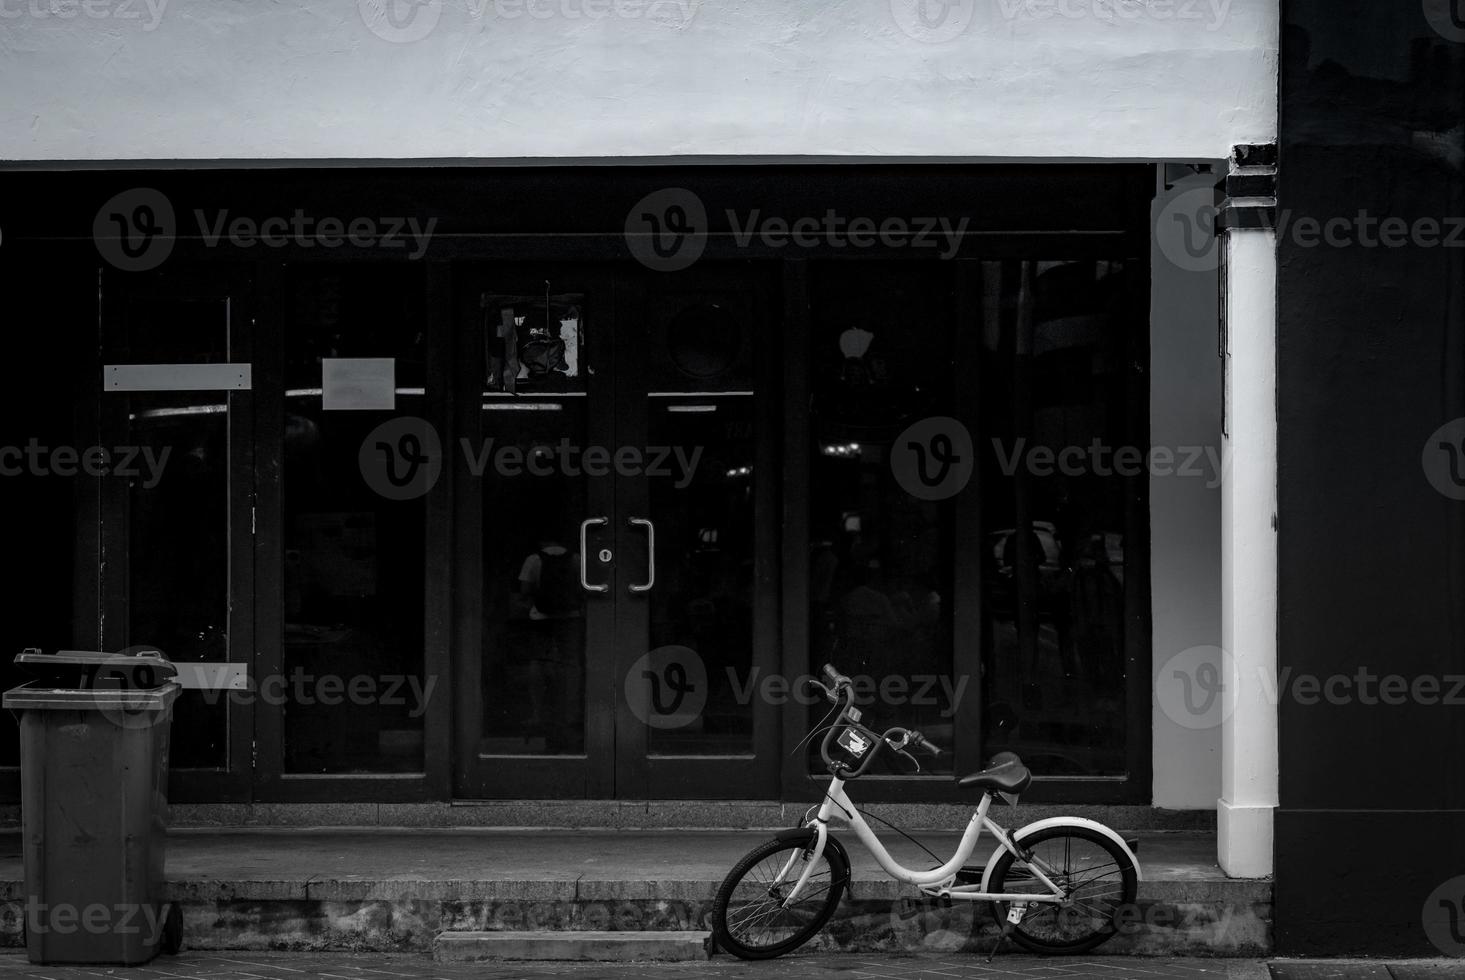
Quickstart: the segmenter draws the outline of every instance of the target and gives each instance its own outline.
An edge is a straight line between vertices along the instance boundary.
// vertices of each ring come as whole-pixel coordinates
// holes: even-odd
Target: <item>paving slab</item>
[[[627,932],[601,931],[562,932],[480,932],[444,932],[435,942],[434,957],[437,962],[520,961],[660,962],[705,960],[704,938],[700,933],[655,931]]]
[[[1274,961],[1268,964],[1272,980],[1394,980],[1386,964],[1381,962],[1355,962],[1333,961],[1316,962],[1300,961]]]

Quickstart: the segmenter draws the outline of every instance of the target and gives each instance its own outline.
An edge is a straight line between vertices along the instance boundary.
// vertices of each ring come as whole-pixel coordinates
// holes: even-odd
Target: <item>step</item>
[[[662,931],[628,932],[604,931],[565,932],[513,932],[466,931],[442,933],[434,944],[434,959],[441,962],[461,963],[489,960],[588,961],[626,962],[699,960],[705,958],[705,933]]]
[[[175,804],[170,807],[170,823],[173,828],[273,827],[407,828],[498,829],[540,828],[668,831],[754,829],[781,829],[800,823],[816,793],[803,801],[531,800],[410,803],[317,803]],[[1024,802],[1021,807],[1025,822],[1060,815],[1087,817],[1118,829],[1148,831],[1216,832],[1215,809],[1178,811],[1135,805],[1040,804]],[[963,804],[875,803],[863,808],[908,830],[964,827],[971,816],[972,802]],[[0,826],[18,826],[20,807],[0,807]]]
[[[196,950],[345,950],[428,953],[439,935],[461,933],[552,933],[573,938],[585,933],[679,933],[697,940],[706,935],[714,896],[725,873],[752,847],[769,839],[767,831],[636,831],[220,828],[170,831],[167,856],[167,898],[182,908],[186,947]],[[1140,832],[1138,855],[1144,871],[1134,918],[1104,952],[1131,955],[1262,957],[1271,951],[1272,883],[1228,879],[1216,864],[1216,839],[1212,834]],[[985,954],[997,932],[988,905],[946,906],[890,879],[850,833],[836,832],[850,849],[854,885],[812,948],[833,952],[971,948]],[[25,901],[19,833],[0,833],[0,946],[19,946]],[[891,832],[884,837],[895,857],[909,867],[929,867],[931,858]],[[946,830],[916,835],[937,853],[952,853],[960,835]],[[987,840],[971,863],[985,862],[993,844]],[[1033,816],[1025,807],[1011,822],[1020,826]]]

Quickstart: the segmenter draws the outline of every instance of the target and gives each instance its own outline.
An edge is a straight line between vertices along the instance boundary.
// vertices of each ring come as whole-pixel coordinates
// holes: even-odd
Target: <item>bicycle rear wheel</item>
[[[1093,950],[1117,933],[1119,910],[1136,902],[1138,876],[1133,862],[1123,848],[1106,835],[1080,825],[1062,825],[1035,831],[1016,842],[1029,851],[1042,871],[1066,892],[1064,903],[1030,903],[1020,923],[1012,928],[1012,940],[1029,951],[1042,954],[1075,954]],[[1026,894],[1049,894],[1047,887],[1007,850],[994,863],[989,887],[993,893]],[[993,909],[999,925],[1005,923],[1010,903],[993,902]]]
[[[748,853],[731,870],[718,890],[711,918],[716,945],[744,960],[770,959],[797,949],[822,930],[840,901],[848,874],[837,857],[831,862],[832,847],[828,846],[812,866],[813,833],[805,837],[771,840]],[[793,903],[786,904],[788,896],[806,868],[810,869],[807,882]]]

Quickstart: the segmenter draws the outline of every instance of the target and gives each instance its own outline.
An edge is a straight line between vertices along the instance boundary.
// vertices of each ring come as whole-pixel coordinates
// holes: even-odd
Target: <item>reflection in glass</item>
[[[292,274],[290,328],[287,334],[283,492],[284,552],[284,676],[270,680],[284,703],[285,771],[293,773],[415,772],[423,769],[423,726],[429,698],[443,695],[434,679],[424,677],[425,498],[396,501],[379,496],[364,482],[358,457],[364,438],[387,418],[424,413],[423,385],[422,282],[413,269],[359,267],[297,270]],[[396,411],[323,411],[321,359],[327,357],[395,357]]]
[[[131,441],[139,447],[138,475],[129,479],[129,646],[155,646],[176,662],[221,662],[229,660],[229,454],[226,395],[211,392],[199,394],[167,393],[127,396]],[[228,697],[218,692],[187,690],[175,701],[171,763],[174,768],[228,768]]]
[[[580,578],[578,515],[588,515],[585,479],[577,462],[563,463],[565,456],[584,446],[587,421],[585,398],[498,402],[485,392],[482,448],[484,609],[482,753],[506,755],[575,755],[584,754],[585,610]]]
[[[581,454],[587,447],[586,366],[583,355],[586,334],[584,293],[557,293],[547,281],[537,294],[483,293],[479,298],[485,359],[481,447],[474,447],[474,466],[481,470],[484,580],[482,755],[582,755],[585,751],[586,628],[584,595],[580,582],[579,521],[589,515]]]
[[[919,729],[939,745],[952,746],[956,715],[975,685],[953,675],[951,623],[953,510],[950,501],[926,502],[907,494],[893,478],[889,458],[895,439],[913,420],[949,412],[955,305],[949,273],[945,269],[860,262],[825,266],[814,278],[814,401],[810,519],[811,667],[830,662],[862,684],[867,720],[879,729],[897,725]],[[951,772],[952,756],[921,763],[926,771]],[[909,772],[908,764],[882,756],[889,773]],[[809,758],[813,771],[822,771],[816,739]],[[819,721],[828,705],[811,708],[810,723]]]
[[[1090,262],[987,262],[982,387],[985,454],[982,481],[984,616],[983,736],[986,754],[1011,749],[1041,775],[1115,775],[1124,773],[1126,738],[1124,583],[1127,478],[1112,471],[1112,452],[1132,442],[1128,429],[1127,346],[1135,315],[1126,306],[1125,268],[1118,263]],[[1043,450],[1055,457],[1068,447],[1070,466],[1030,465],[1030,452]],[[1089,452],[1095,444],[1110,455],[1109,463]]]
[[[708,688],[705,708],[683,726],[650,729],[650,752],[655,755],[725,755],[752,752],[752,732],[753,590],[755,541],[754,398],[751,394],[702,400],[690,397],[648,399],[650,446],[672,450],[662,466],[647,474],[656,539],[656,586],[650,591],[651,650],[677,645],[694,650],[705,668]]]
[[[122,399],[128,416],[129,443],[138,447],[137,475],[128,479],[128,647],[155,646],[177,662],[220,662],[229,660],[230,531],[229,394],[165,392],[104,397]],[[161,296],[141,291],[124,299],[125,311],[108,342],[117,363],[220,363],[228,360],[230,305],[224,297],[190,298],[182,286],[177,294]],[[222,693],[187,690],[175,702],[171,764],[175,768],[225,769],[228,765],[228,701]]]

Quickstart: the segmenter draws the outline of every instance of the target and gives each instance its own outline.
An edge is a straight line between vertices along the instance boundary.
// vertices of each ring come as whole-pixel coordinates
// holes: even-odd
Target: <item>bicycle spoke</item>
[[[826,859],[821,858],[817,865],[810,867],[811,851],[783,849],[770,854],[748,869],[736,885],[723,915],[724,926],[729,936],[746,946],[756,948],[776,945],[807,928],[822,912],[834,887],[832,871]],[[795,899],[789,904],[789,894],[807,871],[808,875]]]
[[[1055,951],[1063,947],[1085,944],[1114,930],[1116,913],[1125,899],[1127,864],[1114,848],[1085,834],[1058,832],[1029,845],[1030,860],[1009,862],[1002,881],[1002,891],[1013,894],[1026,893],[1042,894],[1049,892],[1037,876],[1041,873],[1062,890],[1065,897],[1061,903],[1031,903],[1018,926],[1019,933]]]

